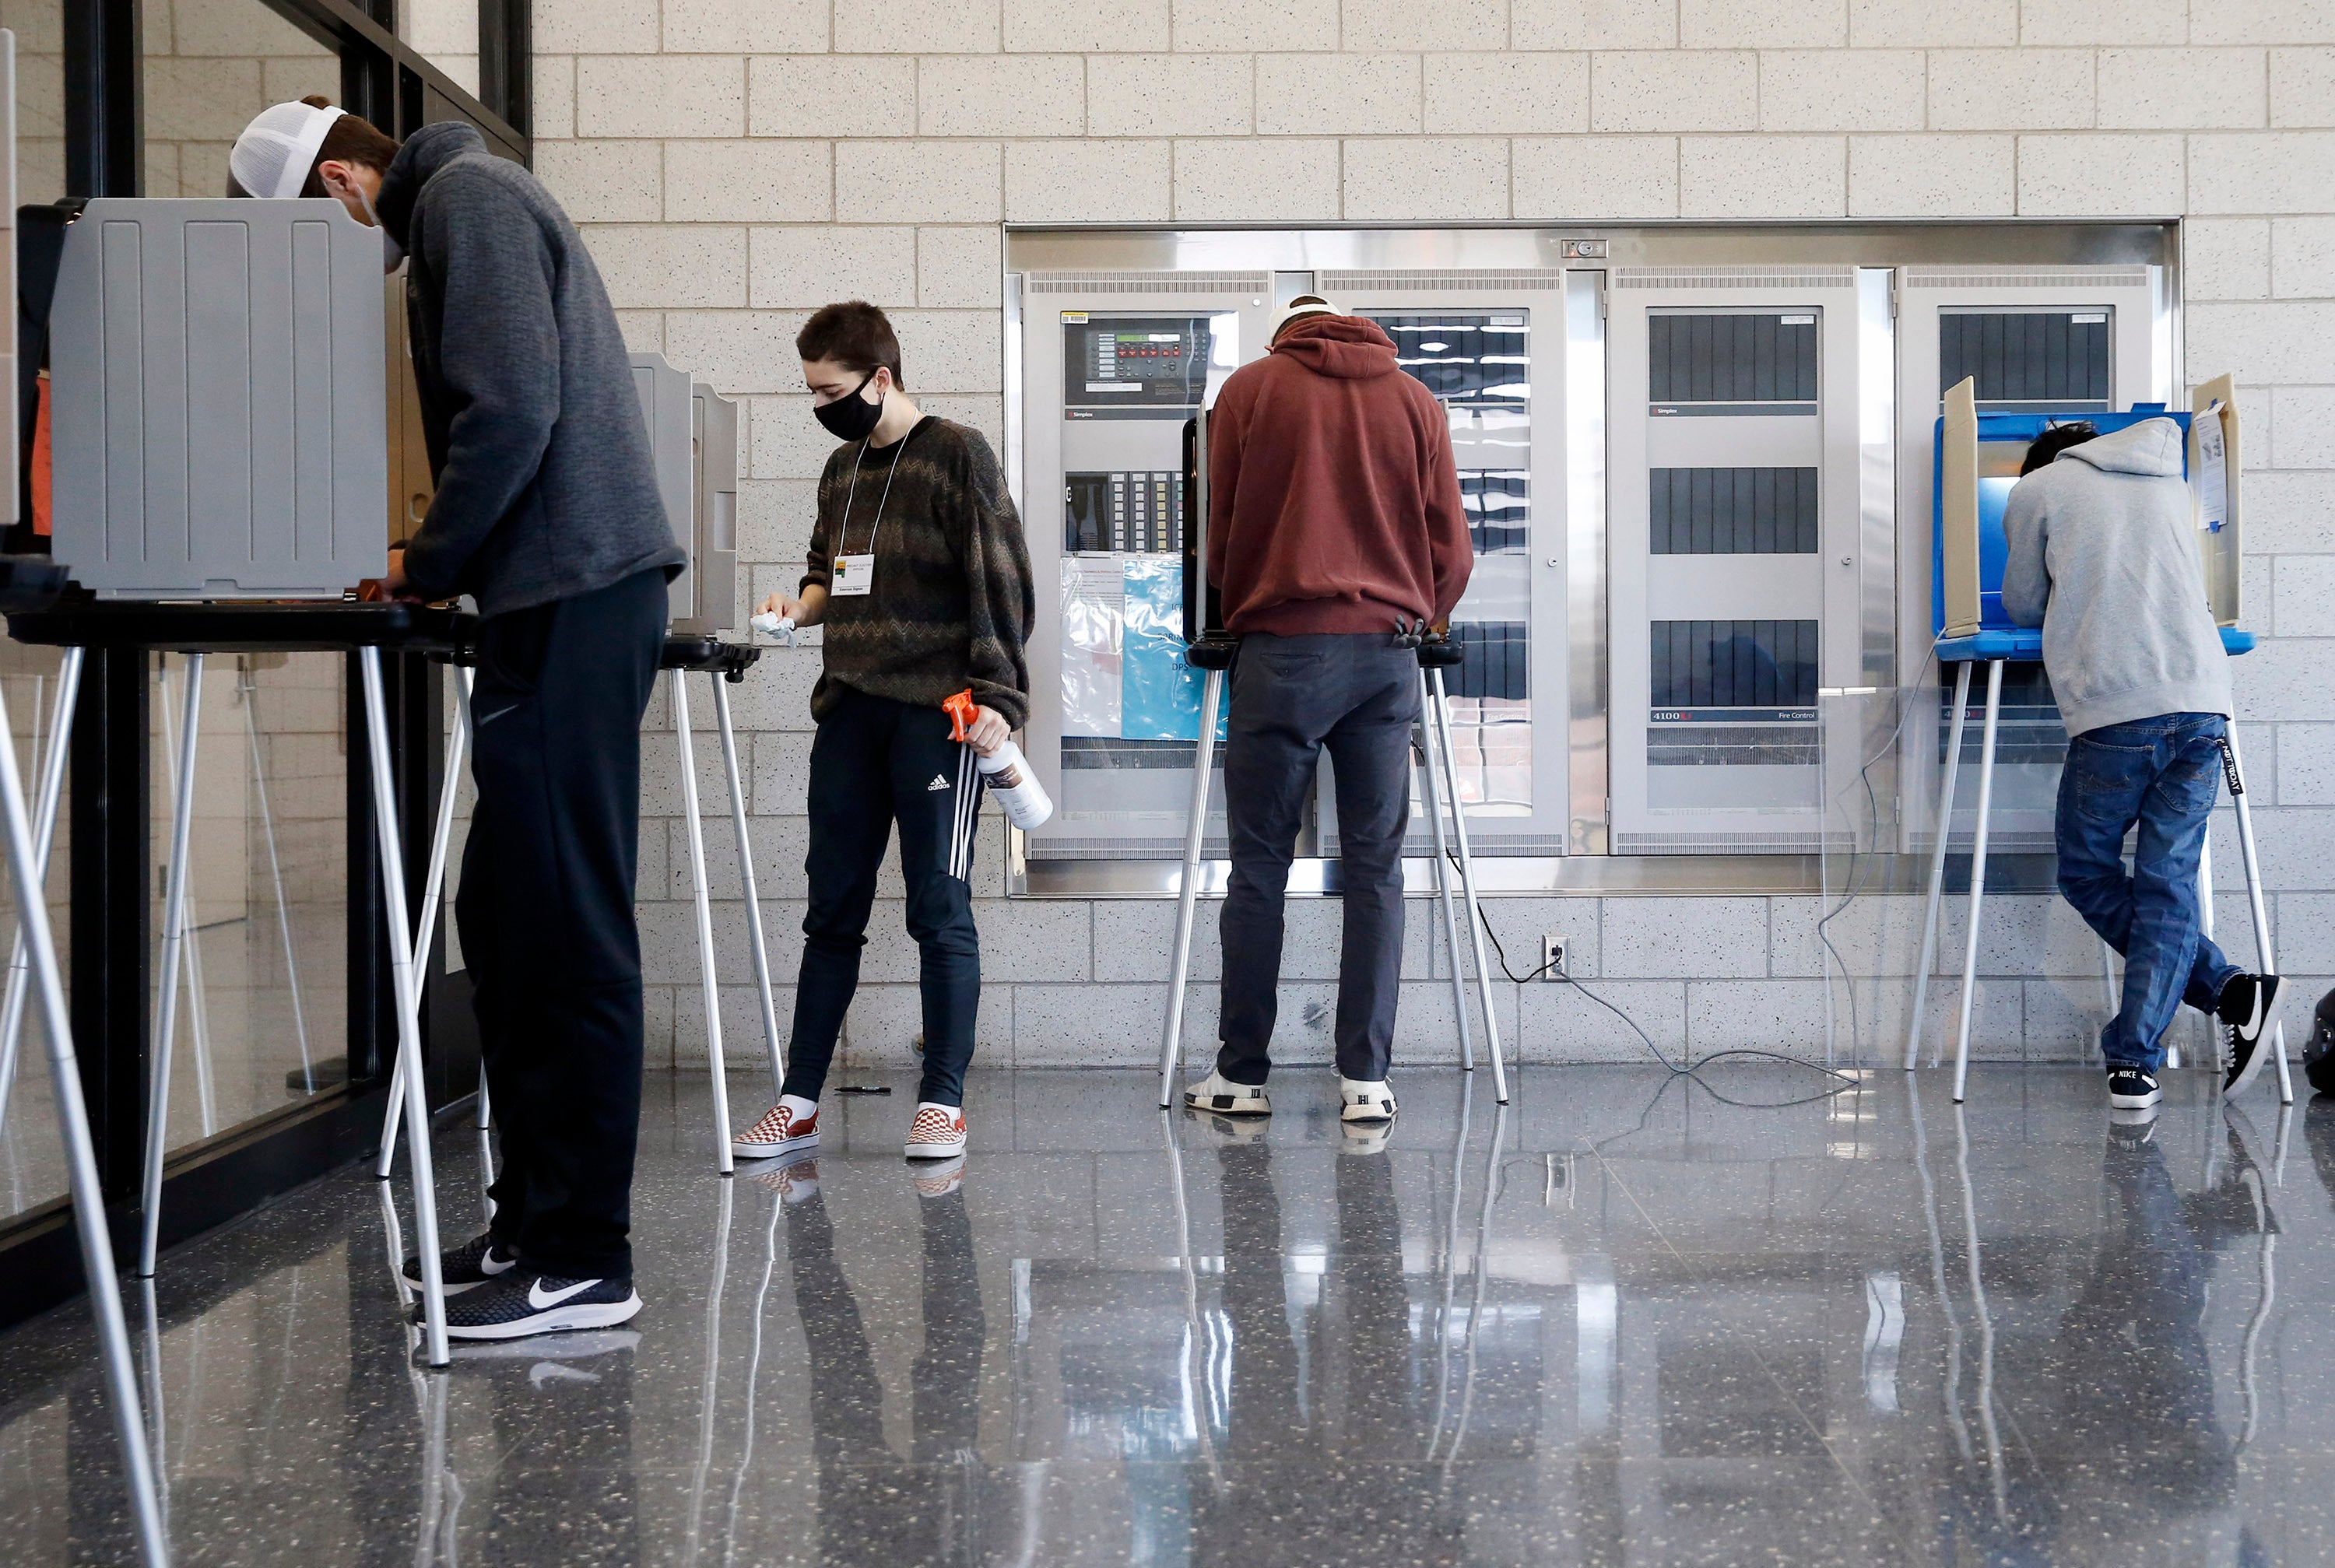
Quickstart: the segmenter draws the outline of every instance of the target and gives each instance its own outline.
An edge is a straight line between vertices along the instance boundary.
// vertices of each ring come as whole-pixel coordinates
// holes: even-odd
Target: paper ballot
[[[2234,627],[2242,619],[2243,505],[2242,494],[2243,439],[2233,377],[2224,374],[2193,389],[2189,460],[2199,544],[2211,609],[2218,624]]]
[[[2220,534],[2229,519],[2226,456],[2222,416],[2224,405],[2216,400],[2196,419],[2198,454],[2197,474],[2198,527],[2210,533]]]

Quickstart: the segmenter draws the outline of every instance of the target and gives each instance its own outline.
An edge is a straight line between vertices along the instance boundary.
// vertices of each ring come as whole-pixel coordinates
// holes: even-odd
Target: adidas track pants
[[[925,1045],[921,1099],[952,1106],[962,1104],[964,1072],[973,1053],[980,987],[979,949],[969,886],[982,787],[971,748],[951,740],[952,722],[941,710],[897,702],[846,688],[837,707],[819,721],[811,753],[809,788],[808,910],[784,1092],[815,1099],[819,1096],[857,979],[881,860],[897,821],[907,932],[917,943]]]

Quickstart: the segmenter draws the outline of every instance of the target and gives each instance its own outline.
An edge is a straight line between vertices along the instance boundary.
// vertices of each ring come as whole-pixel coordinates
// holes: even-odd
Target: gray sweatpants
[[[1234,672],[1225,775],[1232,868],[1220,925],[1224,958],[1218,1070],[1232,1082],[1258,1085],[1267,1079],[1284,937],[1284,897],[1303,809],[1324,748],[1332,759],[1345,905],[1334,1043],[1339,1071],[1349,1079],[1375,1081],[1387,1077],[1396,1018],[1403,936],[1401,844],[1409,816],[1410,740],[1419,711],[1417,656],[1383,634],[1279,636],[1253,633],[1244,638]]]

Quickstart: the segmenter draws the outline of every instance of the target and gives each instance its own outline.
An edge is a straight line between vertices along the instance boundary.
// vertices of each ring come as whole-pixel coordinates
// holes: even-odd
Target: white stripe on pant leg
[[[962,837],[963,846],[961,859],[964,870],[963,879],[969,883],[974,854],[979,807],[983,798],[985,780],[978,767],[977,758],[968,747],[966,757],[968,788],[964,813],[964,825]]]
[[[969,837],[973,802],[977,799],[973,791],[978,781],[973,761],[974,754],[970,746],[961,746],[956,800],[952,829],[950,854],[951,875],[969,883]]]

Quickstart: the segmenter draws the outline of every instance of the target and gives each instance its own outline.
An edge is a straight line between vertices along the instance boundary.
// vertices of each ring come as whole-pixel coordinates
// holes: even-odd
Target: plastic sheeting
[[[1120,736],[1129,740],[1197,740],[1203,676],[1183,659],[1183,561],[1175,557],[1145,557],[1127,560],[1123,580],[1124,612]],[[1219,711],[1218,736],[1223,737],[1225,715]]]
[[[1066,737],[1119,738],[1120,731],[1124,576],[1119,557],[1073,555],[1061,561],[1061,669],[1062,734]]]
[[[1203,675],[1184,662],[1182,562],[1170,556],[1091,555],[1065,559],[1062,568],[1062,694],[1064,735],[1139,740],[1197,740]],[[1224,717],[1219,713],[1218,736],[1225,734]]]

